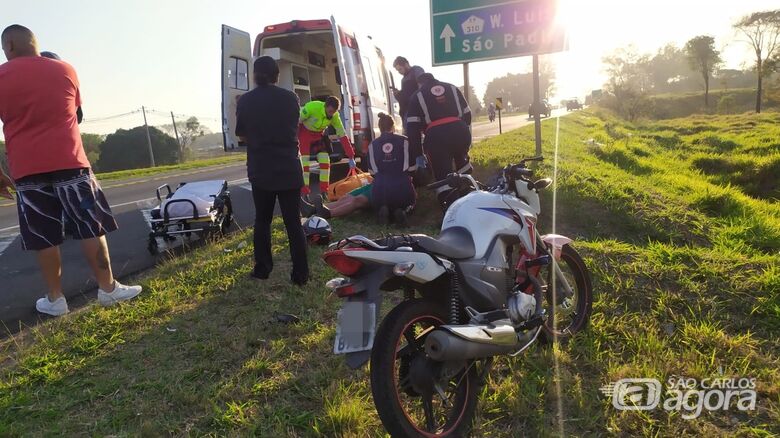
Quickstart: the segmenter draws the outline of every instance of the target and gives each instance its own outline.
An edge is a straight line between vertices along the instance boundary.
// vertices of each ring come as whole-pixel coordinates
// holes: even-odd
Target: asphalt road
[[[244,227],[251,225],[254,219],[250,189],[246,179],[246,169],[244,163],[238,163],[119,181],[106,181],[103,186],[119,226],[119,230],[108,235],[108,239],[114,273],[120,279],[156,265],[156,258],[147,252],[147,240],[150,229],[144,211],[154,206],[156,187],[167,183],[174,189],[180,182],[213,179],[229,180],[237,226]],[[12,332],[18,331],[20,323],[34,322],[37,317],[34,307],[35,300],[44,295],[46,288],[39,272],[34,253],[22,250],[15,204],[2,199],[0,203],[0,320],[4,325],[0,330],[0,336],[8,329]],[[63,273],[63,289],[72,307],[93,297],[97,288],[77,241],[69,240],[62,245]]]
[[[112,264],[116,277],[121,279],[154,266],[158,259],[147,252],[147,240],[150,229],[146,217],[147,211],[155,205],[155,188],[167,183],[174,189],[180,182],[213,179],[223,179],[229,182],[237,227],[250,227],[254,219],[250,187],[246,179],[246,172],[244,163],[237,163],[118,181],[106,181],[103,187],[119,225],[119,230],[108,235]],[[45,294],[46,288],[39,272],[34,253],[22,250],[15,203],[0,199],[0,323],[0,337],[7,331],[17,332],[22,324],[32,324],[40,317],[34,309],[35,300]],[[63,275],[63,288],[72,308],[94,298],[97,286],[82,255],[77,241],[68,240],[62,245]],[[474,125],[472,131],[475,142],[498,134],[498,121],[492,123],[485,121]],[[502,119],[504,132],[532,123],[524,114],[516,114]],[[175,241],[174,247],[181,244]]]
[[[472,133],[473,141],[476,142],[499,134],[499,126],[498,119],[491,123],[487,121],[475,123],[472,128]],[[533,120],[529,120],[526,113],[513,113],[510,115],[502,114],[502,131],[505,133],[511,130],[533,123]],[[565,109],[561,109],[553,110],[552,117],[561,116],[567,114]]]

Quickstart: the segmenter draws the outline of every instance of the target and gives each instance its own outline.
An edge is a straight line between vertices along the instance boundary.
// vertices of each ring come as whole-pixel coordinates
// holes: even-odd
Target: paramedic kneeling
[[[304,185],[301,194],[307,196],[310,192],[309,186],[310,166],[312,161],[317,161],[319,165],[319,181],[321,196],[325,196],[329,187],[330,157],[323,140],[323,135],[330,126],[334,128],[348,158],[350,169],[355,167],[354,157],[355,153],[351,142],[346,134],[338,111],[341,105],[340,100],[334,96],[329,96],[324,102],[316,100],[307,103],[300,109],[300,125],[298,129],[298,136],[300,144],[301,158],[301,163],[303,170]]]
[[[56,317],[69,312],[61,284],[61,249],[66,229],[81,243],[82,250],[99,285],[98,300],[101,305],[108,306],[133,298],[141,292],[141,286],[125,286],[116,281],[113,276],[105,234],[118,229],[105,196],[92,172],[83,147],[78,126],[77,108],[81,105],[78,78],[73,67],[64,62],[39,56],[36,38],[28,28],[12,24],[1,33],[2,48],[8,61],[0,66],[0,113],[6,142],[10,178],[0,170],[0,197],[11,198],[9,189],[15,184],[21,238],[24,249],[35,251],[48,289],[48,295],[36,301],[36,310]]]
[[[417,158],[421,156],[421,149],[411,147],[407,137],[394,133],[395,125],[392,117],[383,113],[378,114],[381,135],[371,143],[369,150],[369,168],[374,177],[371,192],[371,203],[377,211],[379,222],[383,224],[387,223],[390,213],[398,225],[406,226],[406,215],[415,204],[416,196],[410,173],[415,171]]]
[[[299,205],[299,194],[303,183],[297,137],[299,109],[297,95],[274,85],[278,81],[279,69],[275,59],[264,55],[254,62],[254,79],[258,87],[240,97],[238,102],[236,134],[247,143],[247,162],[248,178],[251,184],[256,213],[254,231],[254,250],[255,266],[251,276],[257,279],[268,279],[273,267],[271,244],[271,225],[275,204],[278,199],[289,242],[292,264],[291,281],[300,286],[308,281],[309,273],[306,249],[306,241],[300,220]]]
[[[451,172],[470,173],[472,169],[468,154],[471,144],[471,111],[461,91],[454,85],[436,80],[431,74],[426,73],[417,78],[421,88],[411,99],[407,118],[410,144],[415,149],[420,146],[422,133],[426,133],[423,148],[432,168],[435,180],[443,180]],[[448,192],[452,190],[448,185],[437,189],[437,196],[441,205],[446,206]]]

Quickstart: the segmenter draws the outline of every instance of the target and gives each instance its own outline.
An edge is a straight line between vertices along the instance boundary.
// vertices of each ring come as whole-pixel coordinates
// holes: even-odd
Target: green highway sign
[[[564,30],[561,24],[557,22],[557,0],[430,0],[433,66],[557,52],[565,50],[566,43]]]

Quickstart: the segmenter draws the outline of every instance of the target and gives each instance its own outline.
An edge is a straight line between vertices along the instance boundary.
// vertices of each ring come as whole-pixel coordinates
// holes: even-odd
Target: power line
[[[139,113],[141,110],[137,110],[124,113],[114,115],[98,117],[85,118],[82,123],[91,123],[112,120],[120,118]]]

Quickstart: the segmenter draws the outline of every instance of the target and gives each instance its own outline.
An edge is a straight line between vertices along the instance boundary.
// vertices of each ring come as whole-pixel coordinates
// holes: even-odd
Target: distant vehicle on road
[[[394,79],[387,67],[382,52],[368,36],[361,36],[346,30],[331,19],[293,21],[285,23],[266,26],[256,37],[252,47],[250,34],[226,25],[222,25],[222,104],[224,143],[225,151],[241,146],[234,132],[236,103],[241,95],[253,88],[253,60],[261,56],[270,56],[276,60],[280,68],[279,86],[290,90],[297,94],[302,105],[312,100],[322,100],[331,94],[343,100],[340,112],[346,133],[352,139],[358,154],[364,154],[371,141],[379,135],[377,123],[378,112],[383,112],[395,117],[397,125],[401,124],[397,103],[393,95]],[[331,161],[343,159],[343,151],[337,139],[333,135]]]
[[[550,117],[551,115],[552,109],[550,105],[546,99],[544,99],[540,102],[540,106],[538,111],[541,117]],[[533,103],[528,106],[528,119],[533,118],[536,112],[534,110],[534,105]]]
[[[582,102],[581,104],[577,98],[573,98],[566,101],[566,107],[567,111],[570,111],[582,109],[583,107]]]

